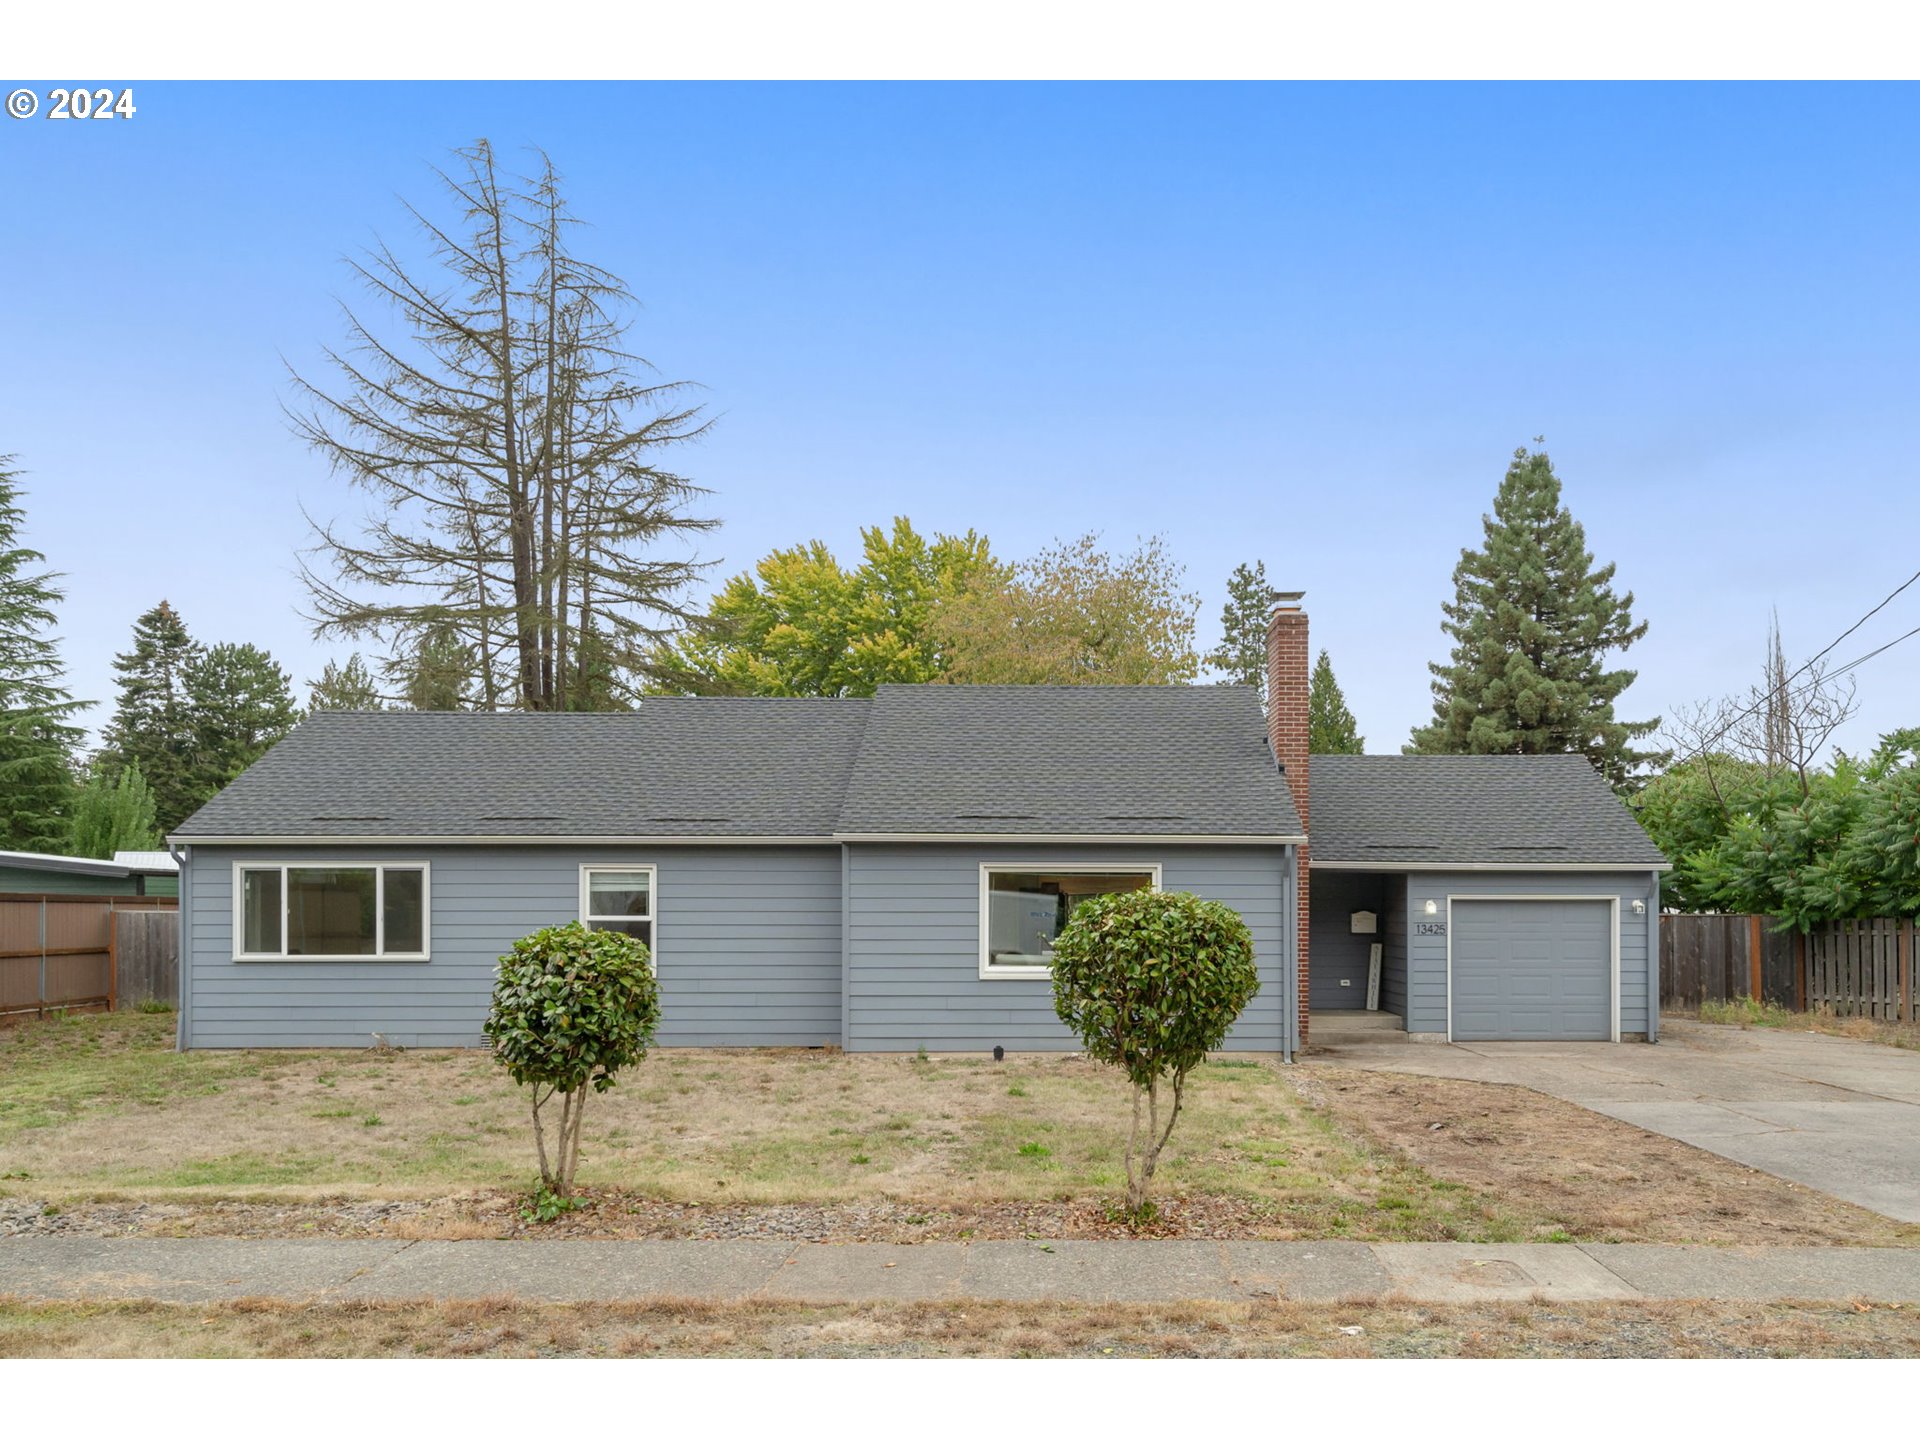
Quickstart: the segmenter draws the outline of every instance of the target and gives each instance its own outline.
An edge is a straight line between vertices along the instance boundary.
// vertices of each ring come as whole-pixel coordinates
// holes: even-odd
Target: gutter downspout
[[[1647,984],[1648,1003],[1646,1039],[1650,1043],[1658,1043],[1660,1006],[1661,958],[1660,923],[1661,871],[1650,871],[1650,887],[1646,920],[1647,926]]]
[[[1286,848],[1282,936],[1283,1003],[1282,1056],[1284,1064],[1294,1063],[1298,1048],[1299,1010],[1297,948],[1298,942],[1298,848],[1289,844]]]
[[[191,847],[178,847],[169,838],[167,851],[175,859],[178,880],[177,887],[176,915],[179,932],[177,943],[178,989],[177,995],[179,1010],[176,1031],[176,1050],[184,1052],[190,1048],[189,1017],[190,1013],[189,994],[192,956],[189,943],[190,929],[188,922],[191,900],[190,867]]]

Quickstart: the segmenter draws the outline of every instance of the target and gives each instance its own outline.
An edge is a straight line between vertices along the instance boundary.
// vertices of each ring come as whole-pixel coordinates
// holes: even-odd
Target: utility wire
[[[1920,633],[1920,626],[1836,669],[1816,677],[1811,684],[1798,690],[1788,688],[1842,642],[1890,604],[1893,600],[1920,580],[1920,571],[1916,571],[1797,670],[1777,687],[1752,704],[1725,718],[1714,732],[1691,747],[1686,755],[1671,762],[1669,768],[1701,757],[1736,724],[1762,708],[1777,695],[1783,699],[1805,693],[1824,681],[1845,674],[1903,641]]]

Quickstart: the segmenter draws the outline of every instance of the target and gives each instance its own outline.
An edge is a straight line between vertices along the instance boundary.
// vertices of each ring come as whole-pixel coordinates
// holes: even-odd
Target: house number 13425
[[[1415,930],[1416,935],[1445,935],[1447,931],[1446,921],[1416,921]]]

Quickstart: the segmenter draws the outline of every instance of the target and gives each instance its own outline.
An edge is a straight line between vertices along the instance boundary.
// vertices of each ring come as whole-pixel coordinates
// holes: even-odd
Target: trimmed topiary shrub
[[[1134,1088],[1132,1123],[1126,1153],[1128,1216],[1137,1222],[1152,1217],[1148,1187],[1180,1111],[1186,1077],[1218,1045],[1259,988],[1252,937],[1242,917],[1228,905],[1180,892],[1135,891],[1094,897],[1081,903],[1054,943],[1052,974],[1056,1012],[1094,1058],[1123,1069]],[[1162,1125],[1163,1091],[1171,1100]]]
[[[483,1031],[492,1042],[494,1059],[530,1092],[542,1188],[555,1196],[570,1196],[578,1161],[582,1117],[588,1092],[612,1089],[619,1071],[644,1059],[659,1015],[658,990],[646,945],[630,937],[573,923],[541,930],[516,942],[511,953],[501,958],[489,1016]],[[556,1145],[550,1158],[542,1108],[557,1094],[562,1102]]]

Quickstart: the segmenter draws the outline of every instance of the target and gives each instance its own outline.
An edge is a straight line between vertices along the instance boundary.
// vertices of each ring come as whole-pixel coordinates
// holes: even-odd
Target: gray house
[[[1313,1012],[1377,1009],[1434,1038],[1652,1038],[1652,930],[1661,858],[1605,785],[1578,757],[1417,760],[1306,756],[1306,616],[1285,596],[1271,622],[1271,720],[1249,689],[1213,687],[884,686],[872,700],[654,698],[627,714],[324,713],[312,717],[169,837],[181,862],[183,950],[180,1042],[184,1048],[478,1044],[497,959],[519,935],[569,919],[633,934],[652,947],[663,995],[660,1043],[691,1046],[833,1046],[868,1051],[1062,1050],[1075,1044],[1052,1012],[1049,943],[1086,895],[1146,887],[1193,891],[1234,905],[1252,928],[1263,986],[1228,1038],[1228,1048],[1292,1055]]]

